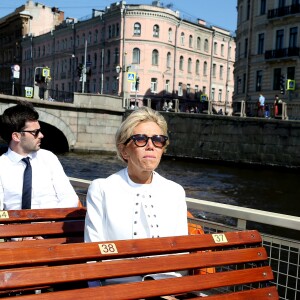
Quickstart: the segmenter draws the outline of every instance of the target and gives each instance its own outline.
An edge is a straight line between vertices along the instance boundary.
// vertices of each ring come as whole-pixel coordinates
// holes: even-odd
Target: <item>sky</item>
[[[173,4],[173,10],[178,10],[183,14],[185,19],[190,19],[192,22],[198,18],[206,21],[208,25],[213,25],[232,31],[236,31],[237,15],[236,7],[237,5],[237,0],[160,0],[164,5]],[[91,14],[93,8],[98,9],[103,9],[118,0],[89,0],[85,1],[73,0],[40,0],[33,2],[38,2],[50,7],[54,6],[65,12],[65,18],[68,17],[81,18]],[[14,11],[18,7],[26,3],[26,0],[0,0],[0,18]],[[153,0],[127,0],[126,4],[151,4]]]

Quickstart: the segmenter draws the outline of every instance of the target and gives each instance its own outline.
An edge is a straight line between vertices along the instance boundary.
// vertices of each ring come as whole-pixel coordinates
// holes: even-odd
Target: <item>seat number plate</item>
[[[214,238],[215,243],[228,243],[228,241],[225,235],[226,234],[212,234],[213,240]]]

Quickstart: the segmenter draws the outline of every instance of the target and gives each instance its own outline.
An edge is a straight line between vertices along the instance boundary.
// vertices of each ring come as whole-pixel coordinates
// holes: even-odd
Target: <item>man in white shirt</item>
[[[30,102],[22,102],[14,106],[6,109],[0,119],[0,136],[7,142],[9,147],[7,152],[0,156],[0,210],[22,209],[23,179],[26,164],[22,159],[28,157],[31,165],[32,173],[31,208],[43,208],[76,207],[78,204],[78,197],[65,173],[61,164],[56,156],[51,152],[40,148],[43,136],[40,125],[38,121],[39,115]]]

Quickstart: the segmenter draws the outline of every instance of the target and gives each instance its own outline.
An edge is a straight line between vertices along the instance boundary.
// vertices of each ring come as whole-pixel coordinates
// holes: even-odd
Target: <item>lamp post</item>
[[[119,66],[120,65],[116,66],[116,71],[119,75],[122,70],[122,97],[123,107],[126,108],[128,106],[126,102],[127,86],[127,81],[126,74],[129,70],[131,66],[127,66],[126,63],[126,54],[125,52],[124,59],[124,63],[123,67]]]

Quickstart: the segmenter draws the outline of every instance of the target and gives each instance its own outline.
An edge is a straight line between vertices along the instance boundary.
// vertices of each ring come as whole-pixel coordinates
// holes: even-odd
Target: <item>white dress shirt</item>
[[[31,208],[36,209],[41,208],[76,207],[78,204],[78,197],[65,173],[61,164],[56,156],[52,152],[42,149],[39,150],[29,155],[32,168],[32,193]],[[23,157],[10,149],[0,157],[0,209],[8,210],[17,209],[21,209],[23,180],[23,176],[26,165],[22,160]]]
[[[176,236],[188,234],[187,221],[187,208],[185,198],[185,191],[180,185],[161,176],[157,173],[153,171],[153,178],[151,184],[137,184],[131,181],[128,175],[127,167],[105,179],[97,179],[92,182],[89,188],[87,196],[87,212],[85,226],[85,241],[89,242],[156,237]]]

